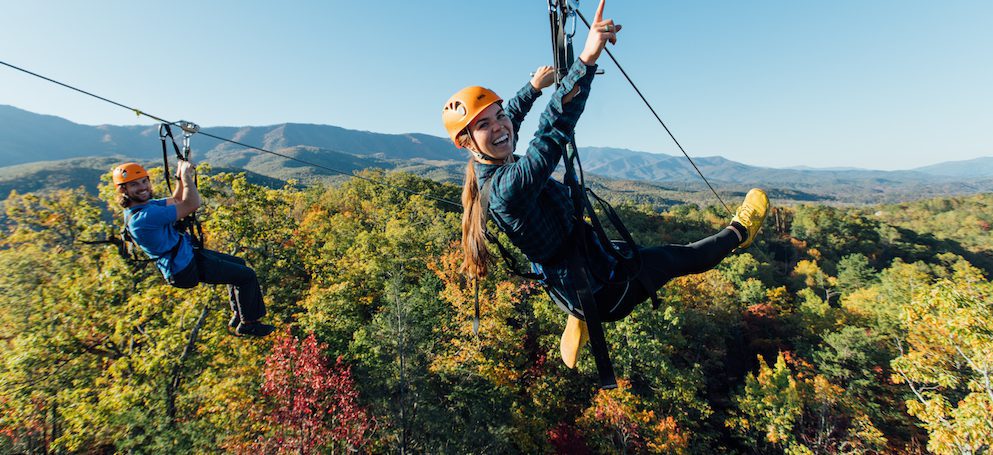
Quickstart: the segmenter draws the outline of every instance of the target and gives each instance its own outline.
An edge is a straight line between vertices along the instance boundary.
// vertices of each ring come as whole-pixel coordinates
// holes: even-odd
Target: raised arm
[[[180,161],[178,171],[180,175],[180,181],[177,185],[177,190],[180,194],[175,198],[177,215],[177,219],[181,219],[194,212],[200,207],[201,201],[199,193],[196,187],[194,174],[196,169],[191,162],[185,161]]]
[[[521,124],[533,105],[536,99],[540,96],[543,89],[550,86],[554,83],[554,69],[550,66],[541,66],[535,70],[534,74],[529,82],[516,93],[514,97],[508,100],[505,107],[505,111],[511,120],[513,126],[514,136],[516,141]]]
[[[596,67],[596,62],[607,42],[616,43],[616,35],[621,27],[609,19],[602,19],[604,0],[601,0],[583,50],[553,95],[541,117],[535,137],[531,142],[525,156],[514,164],[501,178],[510,178],[514,182],[505,186],[512,189],[507,194],[507,198],[517,198],[536,197],[538,193],[535,189],[545,184],[558,164],[566,145],[571,142],[578,121],[585,108]]]
[[[177,204],[182,201],[183,196],[184,186],[183,182],[181,178],[176,180],[176,186],[174,190],[171,199],[167,200],[167,204],[170,205]],[[177,168],[177,177],[180,176],[180,172]],[[171,176],[167,176],[167,178],[171,178]]]

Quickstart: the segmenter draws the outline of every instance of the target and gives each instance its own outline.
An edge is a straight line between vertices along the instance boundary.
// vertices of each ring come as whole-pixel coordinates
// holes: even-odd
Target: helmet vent
[[[450,102],[445,109],[447,111],[452,111],[456,113],[461,117],[465,117],[468,113],[465,104],[458,100]]]

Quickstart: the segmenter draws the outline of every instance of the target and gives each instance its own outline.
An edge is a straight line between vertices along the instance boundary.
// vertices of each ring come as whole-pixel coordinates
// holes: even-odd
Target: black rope
[[[414,195],[420,196],[456,207],[461,208],[461,203],[419,192],[378,180],[358,175],[280,153],[200,131],[199,134],[221,141],[277,156],[313,167],[366,181]],[[106,98],[16,66],[0,60],[2,65],[92,97],[129,110],[140,116],[145,116],[165,124],[180,126],[178,122],[171,122],[143,111]]]
[[[676,138],[649,102],[623,68],[608,48],[604,47],[604,50],[629,83],[652,113],[693,167],[720,202],[731,215],[735,214],[723,200],[690,156]],[[589,29],[592,26],[577,8],[572,9]]]

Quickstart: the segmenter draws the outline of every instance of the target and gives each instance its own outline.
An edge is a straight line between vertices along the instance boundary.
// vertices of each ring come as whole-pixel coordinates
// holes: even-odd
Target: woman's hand
[[[612,44],[616,44],[616,35],[621,29],[621,24],[614,24],[612,19],[603,20],[603,13],[605,0],[601,0],[595,15],[583,51],[578,58],[585,64],[590,66],[595,64],[605,46],[608,41]]]
[[[540,91],[543,89],[552,85],[555,79],[554,68],[550,66],[541,66],[534,71],[533,76],[530,82],[535,89]]]

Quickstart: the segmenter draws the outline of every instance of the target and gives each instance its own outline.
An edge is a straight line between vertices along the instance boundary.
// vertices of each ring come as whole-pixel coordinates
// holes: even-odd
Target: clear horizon
[[[519,0],[484,5],[448,0],[429,3],[301,2],[282,7],[226,1],[199,4],[179,1],[166,10],[151,2],[114,3],[110,6],[10,3],[0,21],[0,60],[167,118],[192,120],[204,126],[310,123],[391,134],[420,133],[443,137],[439,107],[450,94],[465,85],[483,84],[509,98],[550,55],[545,3]],[[967,1],[800,4],[784,2],[681,4],[608,0],[605,14],[625,26],[614,53],[692,157],[718,156],[754,166],[904,170],[938,163],[993,156],[993,26],[993,2]],[[682,155],[605,55],[600,63],[606,74],[599,76],[576,135],[580,146],[612,147],[674,155]],[[148,124],[127,111],[5,67],[0,67],[0,103],[85,124]],[[522,129],[521,152],[536,124],[536,111]],[[597,3],[583,0],[580,9],[589,17]],[[580,23],[577,47],[586,33]]]

